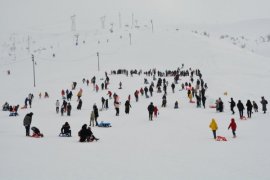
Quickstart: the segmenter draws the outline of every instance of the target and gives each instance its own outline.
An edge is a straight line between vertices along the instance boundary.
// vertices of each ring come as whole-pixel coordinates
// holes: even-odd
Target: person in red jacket
[[[110,99],[112,98],[111,95],[112,97],[112,92],[110,91],[108,91],[107,96],[108,94]]]
[[[229,130],[231,128],[232,129],[233,137],[236,138],[236,133],[235,133],[237,126],[233,117],[231,120],[231,122],[228,128]]]
[[[154,108],[154,117],[157,117],[158,113],[158,109],[156,105]]]

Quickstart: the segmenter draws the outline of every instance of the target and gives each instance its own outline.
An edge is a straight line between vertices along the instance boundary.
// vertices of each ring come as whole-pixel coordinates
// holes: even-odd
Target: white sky
[[[77,14],[78,17],[87,21],[95,20],[105,14],[110,16],[115,15],[115,21],[118,17],[118,12],[121,12],[123,17],[129,18],[130,15],[133,11],[137,18],[152,18],[157,21],[171,23],[181,22],[200,23],[216,23],[233,22],[241,20],[264,18],[270,18],[270,0],[0,0],[0,26],[2,30],[18,30],[26,28],[44,26],[50,24],[55,24],[66,21],[69,22],[69,17],[73,14]]]

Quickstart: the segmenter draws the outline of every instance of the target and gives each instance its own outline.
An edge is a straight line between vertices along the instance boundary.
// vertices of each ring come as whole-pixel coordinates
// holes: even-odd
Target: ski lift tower
[[[71,18],[71,31],[74,32],[76,31],[76,15],[72,15]]]
[[[101,21],[102,29],[105,29],[105,24],[106,16],[102,16],[100,19]]]

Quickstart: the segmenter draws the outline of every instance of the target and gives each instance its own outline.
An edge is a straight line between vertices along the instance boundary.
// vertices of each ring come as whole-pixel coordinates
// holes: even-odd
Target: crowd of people
[[[171,92],[173,95],[178,84],[179,91],[187,91],[187,102],[196,104],[196,108],[206,108],[206,94],[208,87],[207,83],[204,81],[202,73],[199,69],[184,69],[184,64],[180,67],[174,70],[159,71],[156,68],[145,71],[133,69],[135,70],[120,69],[111,71],[111,75],[122,75],[133,77],[133,75],[144,76],[143,86],[139,86],[134,93],[135,103],[138,103],[140,96],[150,100],[155,94],[161,94],[161,108],[167,108],[167,97]],[[87,87],[92,86],[94,92],[98,92],[100,86],[102,91],[106,91],[108,98],[101,97],[101,104],[102,102],[101,110],[107,110],[109,107],[109,101],[111,101],[112,99],[115,110],[115,116],[120,116],[120,110],[121,104],[119,95],[115,91],[114,94],[110,88],[110,79],[106,71],[105,74],[105,78],[101,78],[99,83],[94,75],[90,80],[83,77],[82,82]],[[89,126],[84,124],[78,134],[80,138],[79,142],[91,142],[98,139],[92,134],[91,126],[97,126],[102,127],[100,123],[98,122],[99,112],[98,106],[94,103],[91,111],[90,112],[90,118]],[[71,89],[61,90],[62,105],[60,104],[60,100],[58,99],[55,104],[57,115],[60,111],[61,116],[68,115],[66,116],[71,116],[72,107],[71,102],[73,95],[73,91],[76,91],[78,84],[77,82],[72,82]],[[251,118],[253,111],[258,113],[258,106],[255,101],[247,100],[246,105],[244,105],[239,99],[237,105],[233,98],[229,101],[231,113],[235,114],[234,108],[237,107],[239,112],[240,119],[245,118],[244,111],[246,106],[247,112],[247,118]],[[151,101],[147,108],[149,116],[149,120],[153,122],[153,117],[157,117],[159,111],[158,108],[159,105],[155,105]],[[30,128],[33,114],[32,112],[25,115],[23,124],[24,124],[26,131],[26,136],[30,136]],[[62,127],[59,136],[71,137],[71,127],[67,121]],[[83,88],[79,88],[77,92],[77,109],[79,112],[82,108],[83,102]],[[224,113],[224,103],[221,98],[218,98],[212,108],[215,108],[217,112]],[[124,104],[125,110],[125,114],[129,114],[132,107],[131,102],[131,95],[129,94]],[[8,111],[13,112],[17,113],[19,106],[11,106],[6,102],[3,106],[3,111]],[[214,139],[216,139],[216,132],[218,128],[215,118],[213,118],[209,126],[213,133]],[[31,92],[25,100],[24,108],[30,107],[31,109],[34,96]],[[232,118],[228,128],[232,130],[234,139],[236,136],[236,130],[237,126],[234,118]],[[33,134],[32,137],[43,137],[43,135],[37,127],[32,127]],[[268,101],[263,97],[261,97],[262,110],[266,114]],[[179,109],[179,102],[176,100],[169,103],[174,103],[174,109]],[[118,89],[120,92],[123,88],[123,84],[120,80]],[[110,124],[102,122],[103,127],[111,127]],[[169,83],[168,79],[170,79],[173,78],[173,82]],[[168,87],[171,87],[171,91],[168,91]],[[179,79],[183,77],[186,81]]]

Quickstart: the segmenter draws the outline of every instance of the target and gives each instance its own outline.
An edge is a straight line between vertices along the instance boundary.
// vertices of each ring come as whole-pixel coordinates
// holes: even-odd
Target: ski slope
[[[151,27],[142,27],[138,29],[131,29],[127,27],[112,33],[100,29],[92,31],[82,30],[77,32],[80,34],[78,46],[75,45],[74,34],[69,32],[56,33],[48,32],[31,32],[31,53],[26,50],[28,34],[21,33],[14,35],[17,43],[16,58],[7,55],[9,51],[7,46],[2,46],[0,80],[1,88],[0,105],[7,101],[13,105],[19,104],[22,106],[29,93],[33,93],[35,97],[31,109],[20,109],[18,117],[8,117],[9,113],[0,111],[0,159],[1,163],[0,174],[0,179],[14,180],[19,179],[49,179],[53,180],[63,179],[67,180],[80,179],[115,179],[119,180],[132,179],[263,179],[269,179],[270,174],[268,170],[270,166],[268,155],[270,149],[268,128],[270,124],[269,119],[269,113],[263,115],[259,101],[262,95],[269,101],[269,58],[255,54],[214,38],[209,38],[198,35],[186,30],[175,31],[174,29],[160,28],[151,33]],[[140,95],[138,104],[134,99],[135,90],[145,86],[143,82],[145,76],[110,75],[110,71],[123,68],[148,70],[155,67],[159,70],[176,69],[184,62],[185,68],[200,69],[209,88],[206,92],[207,98],[207,109],[197,108],[195,104],[190,104],[185,91],[180,91],[180,83],[176,87],[174,95],[168,85],[167,108],[161,108],[162,95],[154,92],[154,96],[148,99]],[[109,90],[118,94],[121,102],[120,117],[116,117],[112,99],[109,103],[109,110],[100,112],[99,121],[111,122],[112,128],[91,128],[94,134],[101,141],[90,143],[79,143],[77,134],[83,124],[89,124],[91,110],[95,102],[100,109],[102,96],[108,98],[107,91],[94,92],[92,87],[82,83],[83,78],[90,79],[96,75],[99,86],[103,81],[107,70],[110,80]],[[232,97],[245,103],[248,99],[257,101],[259,108],[259,113],[254,113],[251,119],[244,121],[239,120],[238,111],[233,117],[230,112],[228,100]],[[71,117],[55,114],[55,103],[57,99],[61,100],[61,89],[71,89],[71,85],[75,80],[78,84],[73,93]],[[39,139],[25,137],[25,130],[23,126],[23,117],[30,112],[34,112],[32,126],[37,126],[46,137]],[[209,125],[212,118],[216,118],[219,129],[216,134],[227,137],[228,142],[218,142],[213,140]],[[159,116],[152,121],[148,120],[147,107],[151,101],[159,107]],[[225,112],[219,113],[208,107],[220,96],[225,104]],[[61,127],[66,121],[70,124],[72,132],[71,138],[58,137]],[[232,138],[232,133],[227,128],[232,117],[236,119],[237,126],[237,138]],[[82,110],[78,112],[76,97],[79,87],[83,89]],[[131,95],[131,110],[129,115],[124,114],[124,104],[129,94]],[[31,54],[35,56],[36,87],[33,87],[33,75]],[[44,95],[45,90],[51,96],[47,99],[37,97],[40,92]],[[97,70],[97,52],[100,52],[100,71]],[[180,109],[176,110],[172,108],[176,99],[179,103]],[[118,85],[121,80],[124,89],[119,90]],[[10,45],[13,41],[6,38],[5,42]],[[173,77],[168,77],[169,84],[173,81]],[[182,78],[181,83],[189,80],[189,78]],[[130,46],[129,32],[132,36],[132,41]],[[11,70],[11,75],[7,75],[7,70]],[[56,57],[51,57],[54,52]],[[224,92],[229,93],[225,97]],[[153,80],[148,77],[149,82]]]

